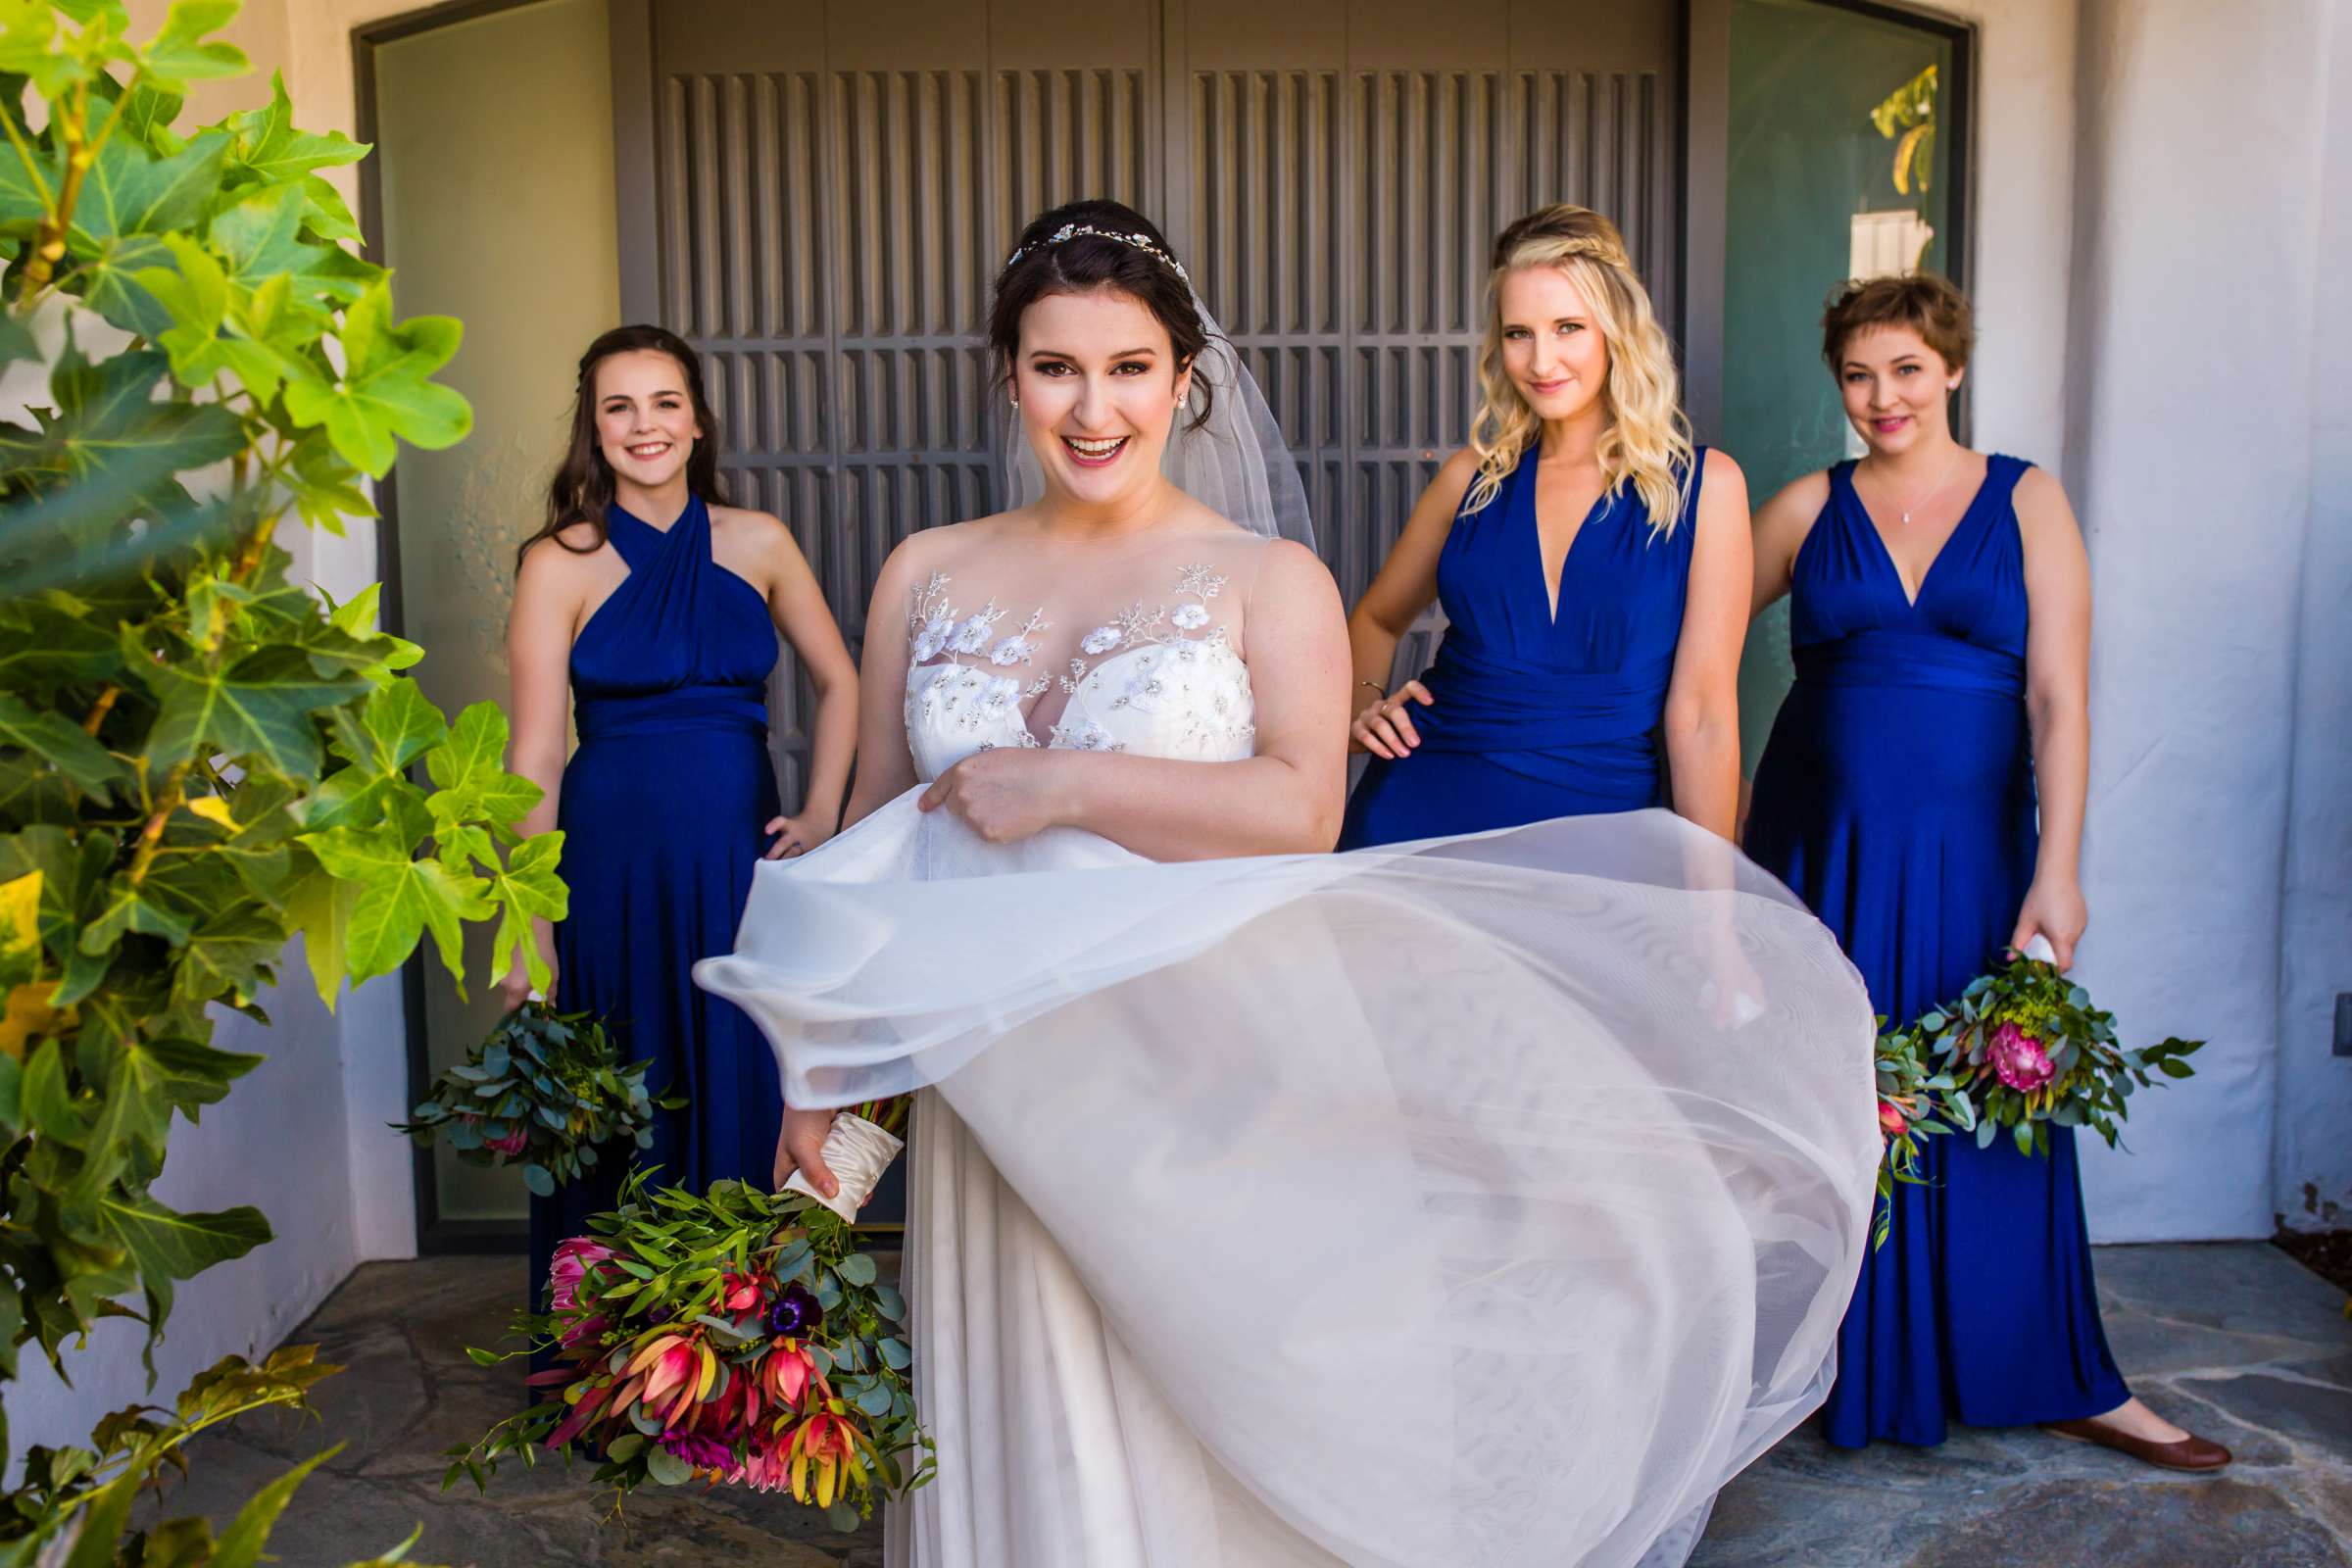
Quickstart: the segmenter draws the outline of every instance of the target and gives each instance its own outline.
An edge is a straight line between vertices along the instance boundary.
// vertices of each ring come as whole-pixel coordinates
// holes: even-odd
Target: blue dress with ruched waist
[[[614,505],[607,511],[609,537],[630,573],[580,629],[569,662],[578,744],[563,775],[558,824],[565,834],[561,869],[569,889],[568,918],[556,927],[560,1007],[600,1013],[612,1026],[623,1061],[650,1057],[647,1086],[656,1097],[683,1093],[686,1106],[658,1114],[651,1150],[610,1149],[586,1177],[531,1203],[532,1293],[540,1291],[555,1245],[584,1231],[587,1215],[612,1207],[628,1160],[661,1167],[660,1182],[701,1190],[721,1177],[768,1181],[782,1110],[774,1059],[753,1023],[734,1006],[692,984],[695,961],[729,952],[779,801],[769,750],[766,683],[779,656],[778,636],[760,592],[713,560],[709,510],[699,497],[664,530]]]
[[[2014,490],[2029,465],[1995,454],[1980,490],[1910,599],[1852,483],[1850,463],[1830,470],[1830,497],[1792,563],[1790,632],[1796,676],[1759,763],[1744,846],[1757,862],[1782,877],[1839,938],[1883,1014],[1904,1023],[1958,993],[1994,963],[2013,931],[2037,857],[2036,805],[2025,693],[2029,608]],[[1939,1444],[1952,1422],[1990,1426],[2087,1418],[2130,1397],[2100,1326],[2072,1129],[2052,1127],[2048,1155],[2021,1155],[2005,1136],[1983,1150],[1969,1136],[1923,1139],[1922,1185],[1895,1188],[1889,1239],[1867,1258],[1840,1333],[1838,1378],[1823,1414],[1831,1443]]]
[[[1631,484],[1599,498],[1573,539],[1562,565],[1556,615],[1546,594],[1535,502],[1537,462],[1531,446],[1485,508],[1459,511],[1444,544],[1437,571],[1439,601],[1449,623],[1434,662],[1420,677],[1436,702],[1408,710],[1422,743],[1404,759],[1372,759],[1349,802],[1339,848],[1348,849],[1513,826],[1555,817],[1633,810],[1661,804],[1663,772],[1657,736],[1682,627],[1699,483],[1691,481],[1676,527],[1660,534]],[[1703,475],[1703,448],[1692,457]]]

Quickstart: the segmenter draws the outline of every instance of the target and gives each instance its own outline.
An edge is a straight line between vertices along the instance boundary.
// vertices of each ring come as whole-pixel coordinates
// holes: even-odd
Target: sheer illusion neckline
[[[1850,461],[1839,466],[1837,471],[1862,530],[1868,534],[1907,609],[1915,612],[1954,543],[1977,515],[1990,488],[1995,467],[1991,455],[1984,457],[1984,471],[1961,514],[1930,559],[1915,590],[1906,583],[1900,566],[1883,530],[1853,482],[1859,461]]]
[[[935,571],[913,593],[908,621],[910,687],[928,671],[960,670],[984,680],[987,690],[975,696],[985,714],[1018,720],[1024,746],[1046,749],[1066,745],[1091,750],[1097,743],[1090,733],[1066,733],[1071,705],[1082,689],[1102,684],[1109,673],[1134,660],[1178,649],[1186,658],[1219,654],[1247,666],[1231,640],[1231,625],[1217,619],[1211,608],[1225,592],[1229,576],[1206,564],[1187,564],[1175,569],[1170,596],[1154,604],[1139,599],[1067,640],[1059,665],[1040,666],[1045,633],[1057,625],[1043,607],[1032,610],[1013,632],[1000,634],[999,624],[1010,614],[992,594],[975,610],[960,609],[950,599],[951,574]],[[1047,696],[1058,695],[1062,701],[1048,710]],[[1095,726],[1084,722],[1074,728],[1090,732]]]

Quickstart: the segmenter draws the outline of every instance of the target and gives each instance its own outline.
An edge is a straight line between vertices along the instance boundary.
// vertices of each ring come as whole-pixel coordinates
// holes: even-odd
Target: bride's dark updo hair
[[[998,386],[1008,385],[1019,351],[1019,325],[1025,310],[1052,295],[1112,290],[1134,298],[1151,312],[1168,333],[1178,373],[1196,362],[1210,340],[1196,306],[1190,281],[1155,225],[1125,204],[1102,198],[1065,203],[1030,220],[996,281],[988,322],[988,340],[996,356]],[[1204,376],[1195,375],[1190,400],[1196,429],[1207,419],[1215,389]]]

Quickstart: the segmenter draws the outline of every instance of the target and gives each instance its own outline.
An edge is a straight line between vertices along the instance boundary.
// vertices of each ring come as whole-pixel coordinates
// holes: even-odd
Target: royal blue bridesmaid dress
[[[1350,798],[1339,846],[1342,850],[1505,827],[1565,816],[1635,810],[1662,803],[1662,769],[1657,735],[1682,626],[1699,483],[1690,483],[1677,526],[1660,536],[1631,484],[1596,500],[1563,560],[1554,614],[1546,592],[1535,503],[1537,459],[1531,446],[1485,508],[1457,511],[1436,571],[1440,602],[1449,623],[1434,662],[1420,677],[1436,702],[1407,709],[1422,743],[1402,760],[1372,759]],[[1703,448],[1692,459],[1703,475]]]
[[[1784,879],[1838,937],[1884,1015],[1904,1022],[1952,998],[2000,957],[2032,880],[2038,841],[2026,693],[2028,604],[2014,490],[2028,464],[1993,455],[1983,485],[1910,601],[1884,542],[1853,488],[1851,463],[1831,469],[1830,498],[1793,561],[1790,627],[1796,678],[1758,765],[1745,842],[1749,856]],[[2072,1130],[2052,1127],[2049,1155],[2022,1155],[2005,1136],[1983,1150],[1965,1135],[1923,1139],[1925,1185],[1896,1187],[1889,1239],[1867,1259],[1840,1333],[1838,1376],[1823,1419],[1831,1443],[1939,1444],[1951,1422],[1994,1426],[2088,1418],[2130,1398],[2106,1344],[2097,1307]]]
[[[768,1182],[782,1114],[774,1058],[752,1022],[732,1004],[696,988],[690,972],[697,959],[729,953],[779,799],[767,746],[766,681],[778,656],[778,637],[760,592],[713,560],[709,508],[697,497],[665,530],[613,504],[607,512],[608,534],[630,573],[580,629],[568,661],[578,744],[562,777],[558,825],[565,834],[560,868],[569,888],[568,918],[556,927],[559,1007],[599,1013],[613,1029],[622,1060],[652,1059],[646,1082],[653,1095],[684,1094],[685,1107],[658,1114],[652,1149],[607,1148],[588,1176],[530,1202],[531,1294],[539,1296],[554,1248],[613,1202],[629,1162],[661,1167],[657,1181],[701,1190],[721,1177]]]

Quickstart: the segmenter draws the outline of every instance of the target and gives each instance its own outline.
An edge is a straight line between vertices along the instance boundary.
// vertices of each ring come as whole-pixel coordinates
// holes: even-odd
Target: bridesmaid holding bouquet
[[[2078,875],[2088,760],[2089,580],[2083,543],[2060,483],[2019,458],[1973,452],[1955,440],[1947,416],[1974,340],[1969,301],[1943,278],[1910,274],[1848,284],[1826,313],[1824,354],[1868,455],[1793,481],[1756,513],[1752,612],[1788,593],[1796,678],[1757,770],[1745,845],[1837,933],[1885,1016],[1907,1024],[2038,935],[2068,968],[2088,917]],[[1920,1184],[1895,1187],[1889,1240],[1868,1257],[1840,1333],[1839,1373],[1824,1414],[1831,1443],[1940,1444],[1951,1422],[1987,1426],[2034,1424],[2178,1471],[2224,1467],[2230,1452],[2164,1420],[2131,1395],[2110,1353],[2099,1319],[2072,1129],[2052,1126],[2047,1155],[1957,1136],[1924,1141]]]

